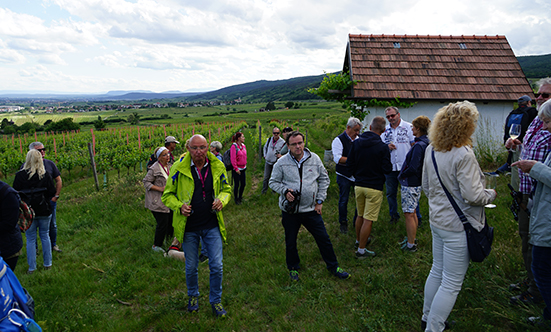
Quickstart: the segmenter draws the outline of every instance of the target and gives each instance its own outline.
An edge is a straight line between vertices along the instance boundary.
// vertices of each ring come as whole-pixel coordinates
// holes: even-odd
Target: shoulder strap
[[[469,222],[465,216],[462,211],[457,204],[455,200],[451,194],[447,189],[443,183],[440,177],[438,170],[437,163],[436,163],[434,150],[432,150],[432,159],[435,171],[442,187],[452,206],[462,222],[463,223]]]

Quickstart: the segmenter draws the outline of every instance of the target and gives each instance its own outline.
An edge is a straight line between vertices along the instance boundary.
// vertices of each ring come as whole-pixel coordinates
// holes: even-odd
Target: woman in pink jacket
[[[231,162],[233,167],[232,171],[232,175],[234,182],[234,197],[236,204],[241,204],[243,192],[246,184],[246,173],[245,175],[247,160],[247,154],[246,147],[244,144],[245,138],[242,132],[237,132],[232,138],[233,145],[230,148]]]

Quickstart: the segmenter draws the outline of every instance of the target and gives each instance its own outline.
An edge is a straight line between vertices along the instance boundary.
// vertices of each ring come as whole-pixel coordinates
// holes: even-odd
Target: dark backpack
[[[223,155],[222,160],[225,166],[227,172],[228,171],[233,169],[233,166],[231,162],[231,146],[230,149],[226,150]]]
[[[20,195],[22,200],[33,210],[35,215],[42,216],[47,216],[51,214],[51,208],[49,200],[44,196],[48,188],[42,187],[37,188],[33,188],[21,190],[18,192]]]

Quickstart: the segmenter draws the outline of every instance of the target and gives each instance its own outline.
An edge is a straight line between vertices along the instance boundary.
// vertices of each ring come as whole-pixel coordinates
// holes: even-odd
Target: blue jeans
[[[550,322],[551,320],[551,247],[532,246],[532,272],[537,285],[546,305],[543,312],[543,318]]]
[[[339,216],[339,223],[342,225],[347,225],[348,221],[347,216],[347,207],[350,195],[350,191],[354,186],[354,182],[349,180],[341,175],[337,174],[337,183],[339,187],[339,200],[338,204]],[[357,216],[357,212],[355,209],[354,222]]]
[[[49,233],[51,245],[52,247],[56,245],[57,235],[56,213],[56,210],[57,202],[50,201],[51,211],[51,219]]]
[[[199,250],[200,239],[202,239],[208,254],[209,259],[210,281],[210,292],[209,299],[210,303],[221,303],[223,270],[222,238],[219,227],[193,232],[185,232],[182,244],[186,259],[185,263],[186,277],[186,283],[188,290],[188,296],[199,297],[198,278]]]
[[[300,261],[297,248],[297,238],[299,230],[302,224],[312,234],[320,251],[321,255],[327,266],[327,269],[331,272],[335,272],[338,266],[337,259],[323,221],[322,217],[314,211],[305,213],[289,214],[282,211],[282,224],[285,231],[286,253],[286,262],[289,270],[298,270]]]
[[[397,195],[399,182],[398,179],[399,171],[392,171],[391,173],[385,174],[386,180],[385,184],[386,186],[386,195],[389,207],[389,214],[391,218],[399,219],[400,217],[398,210]],[[419,221],[422,217],[420,213],[419,206],[417,204],[416,213]]]
[[[29,267],[29,271],[34,271],[37,267],[37,253],[36,249],[37,243],[37,229],[38,227],[39,235],[41,240],[43,253],[43,266],[48,267],[52,265],[52,248],[49,236],[49,234],[51,215],[46,217],[41,216],[34,219],[30,227],[26,232],[27,244],[26,242],[27,254],[27,259]]]

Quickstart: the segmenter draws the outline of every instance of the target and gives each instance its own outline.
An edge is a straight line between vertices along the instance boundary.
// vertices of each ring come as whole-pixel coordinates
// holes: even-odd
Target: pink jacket
[[[241,146],[238,146],[237,143],[233,143],[231,147],[230,148],[231,161],[234,171],[241,170],[246,168],[247,160],[247,153],[245,144],[241,144]],[[237,149],[237,154],[236,152]]]

